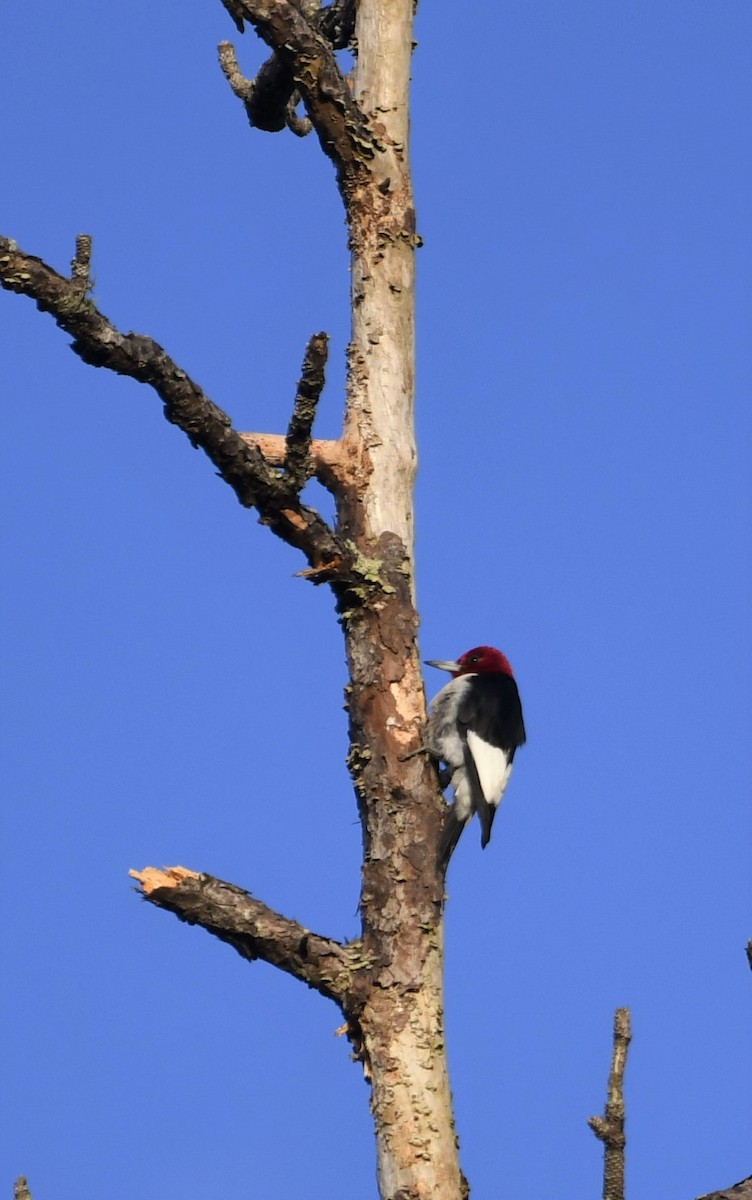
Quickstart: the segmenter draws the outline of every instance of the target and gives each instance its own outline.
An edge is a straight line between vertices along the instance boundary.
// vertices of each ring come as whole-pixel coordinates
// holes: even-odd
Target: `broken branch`
[[[314,471],[311,455],[311,434],[317,406],[325,381],[325,368],[328,355],[328,335],[322,332],[312,336],[308,343],[292,412],[285,441],[285,456],[284,465],[289,479],[296,491],[300,491]]]
[[[697,1200],[752,1200],[752,1175],[745,1179],[727,1188],[703,1195]]]
[[[238,64],[234,46],[229,41],[222,41],[218,47],[220,66],[234,94],[243,102],[250,125],[266,132],[279,132],[287,126],[287,108],[295,87],[292,71],[275,53],[261,67],[255,79],[248,79],[242,73]]]
[[[364,115],[352,96],[323,28],[339,41],[345,36],[351,37],[352,21],[351,8],[345,4],[338,7],[336,15],[325,22],[318,14],[310,18],[288,0],[233,0],[233,10],[254,26],[258,34],[276,52],[260,70],[255,82],[244,80],[234,59],[234,51],[229,43],[222,43],[219,62],[234,92],[243,101],[251,124],[277,132],[287,124],[287,106],[294,90],[299,90],[325,153],[334,161],[341,187],[346,190],[373,158],[380,146]]]
[[[297,136],[306,136],[314,126],[308,118],[298,116],[295,109],[300,99],[291,62],[276,52],[264,63],[253,80],[244,77],[240,70],[233,45],[224,40],[218,47],[220,66],[233,92],[244,104],[249,123],[254,127],[269,132],[279,132],[287,126]],[[305,19],[311,31],[319,33],[332,49],[352,48],[355,22],[355,8],[353,0],[337,0],[322,10],[317,0],[307,3],[303,0],[293,0],[294,6]],[[221,0],[241,33],[244,27],[243,0]]]
[[[91,236],[85,234],[81,234],[76,237],[74,258],[71,263],[71,279],[76,285],[81,296],[85,297],[92,287],[92,281],[90,273],[92,242]]]
[[[301,98],[299,91],[295,90],[287,104],[285,118],[287,126],[294,135],[301,138],[306,136],[312,131],[313,127],[312,123],[308,117],[300,116],[296,110]]]
[[[258,446],[241,436],[232,426],[229,416],[210,400],[154,339],[144,335],[120,332],[87,297],[90,241],[84,234],[78,238],[72,277],[64,277],[39,258],[23,253],[9,238],[0,237],[0,283],[5,289],[31,297],[41,311],[51,313],[58,325],[73,337],[72,349],[85,363],[106,368],[151,386],[163,400],[166,419],[183,430],[193,446],[203,449],[225,481],[232,487],[242,505],[257,508],[261,518],[281,539],[303,551],[314,570],[337,561],[345,571],[341,580],[328,578],[337,592],[339,583],[346,584],[348,555],[330,527],[314,509],[304,506],[286,478],[267,462]]]
[[[181,867],[160,869],[148,867],[141,871],[131,870],[129,875],[138,881],[143,898],[158,907],[169,911],[188,924],[201,926],[214,936],[234,947],[241,956],[249,961],[260,959],[292,975],[345,1009],[352,994],[356,971],[364,966],[357,942],[346,945],[313,933],[297,922],[281,915],[237,886]]]
[[[312,438],[310,445],[310,455],[314,475],[322,484],[335,494],[343,488],[357,486],[357,456],[342,440],[322,439]],[[250,445],[258,447],[265,459],[269,464],[280,468],[284,468],[287,448],[286,437],[280,434],[241,432],[240,437]]]
[[[604,1143],[603,1200],[624,1200],[625,1170],[625,1107],[623,1087],[628,1048],[631,1040],[631,1025],[629,1008],[618,1008],[614,1017],[612,1063],[608,1082],[607,1097],[603,1116],[591,1117],[588,1122],[596,1137]]]

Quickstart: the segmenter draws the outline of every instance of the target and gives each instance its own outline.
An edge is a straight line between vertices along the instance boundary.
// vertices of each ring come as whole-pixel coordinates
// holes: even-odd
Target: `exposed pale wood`
[[[372,478],[360,497],[365,534],[376,538],[387,531],[398,536],[411,560],[414,536],[412,495],[417,461],[414,432],[414,289],[415,215],[409,164],[409,85],[412,48],[413,0],[362,0],[357,9],[356,33],[359,55],[354,80],[354,97],[368,117],[381,149],[371,164],[367,179],[354,189],[349,206],[352,253],[352,341],[350,351],[349,398],[343,440],[358,443]]]
[[[345,445],[341,440],[333,440],[312,438],[310,448],[315,476],[331,490],[355,487],[358,479],[357,458],[357,448]],[[257,447],[270,464],[281,468],[285,462],[286,452],[286,437],[282,434],[243,432],[239,435],[247,444]]]
[[[85,362],[130,377],[153,388],[163,403],[166,419],[184,432],[193,446],[203,449],[244,506],[256,508],[264,522],[281,538],[304,552],[314,573],[325,564],[338,564],[329,580],[335,590],[346,602],[354,584],[359,593],[370,588],[360,573],[350,574],[347,566],[351,556],[316,510],[302,503],[297,488],[270,467],[256,446],[248,443],[234,429],[229,416],[205,394],[203,390],[150,336],[121,332],[85,294],[91,239],[79,234],[72,277],[63,276],[38,257],[26,253],[11,239],[0,235],[0,286],[33,298],[41,311],[51,313],[59,326],[73,337],[71,348]]]
[[[139,883],[145,896],[150,896],[155,890],[163,888],[176,888],[186,879],[200,879],[200,874],[180,866],[165,868],[147,867],[140,871],[133,869],[129,870],[129,876]]]
[[[147,867],[140,871],[132,870],[128,874],[139,882],[144,898],[156,906],[168,910],[187,923],[198,925],[231,946],[248,961],[263,960],[293,976],[335,1001],[356,1025],[360,991],[368,977],[368,965],[357,942],[344,945],[334,939],[324,937],[272,909],[236,885],[179,866],[162,869]]]

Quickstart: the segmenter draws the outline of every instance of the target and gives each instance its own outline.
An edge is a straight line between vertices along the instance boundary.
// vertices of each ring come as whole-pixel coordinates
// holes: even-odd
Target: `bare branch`
[[[298,979],[351,1012],[357,974],[367,968],[358,943],[346,945],[313,933],[297,922],[281,915],[235,885],[180,867],[160,869],[148,867],[141,871],[130,870],[129,875],[139,882],[144,899],[175,914],[181,921],[202,927],[221,940],[233,946],[241,956],[249,961],[260,959],[282,970]]]
[[[246,78],[241,71],[237,59],[234,45],[228,41],[221,41],[218,46],[218,54],[220,66],[234,94],[246,105],[250,99],[254,89],[254,81]]]
[[[23,1176],[19,1176],[14,1185],[14,1200],[32,1200],[32,1196],[27,1184],[27,1179]]]
[[[303,551],[312,567],[311,580],[330,582],[338,594],[351,582],[350,557],[329,526],[315,510],[302,504],[296,490],[284,476],[266,461],[260,449],[233,429],[229,416],[206,396],[200,387],[149,337],[133,333],[123,334],[82,293],[81,280],[89,262],[77,249],[78,278],[66,278],[38,258],[23,253],[11,240],[0,236],[0,284],[8,290],[32,297],[41,311],[50,312],[60,327],[73,336],[72,349],[84,362],[111,370],[152,386],[163,401],[166,419],[184,431],[194,447],[202,448],[245,507],[256,507],[262,521],[280,538]],[[91,244],[79,237],[77,247]]]
[[[287,111],[295,86],[292,70],[277,54],[272,55],[261,67],[255,79],[247,79],[242,73],[238,64],[234,47],[230,42],[222,41],[218,48],[220,65],[234,93],[244,104],[247,117],[251,126],[266,132],[279,132],[287,126]]]
[[[303,117],[298,114],[296,109],[301,100],[300,93],[295,89],[287,105],[286,112],[286,122],[287,126],[293,134],[298,137],[305,137],[312,131],[313,127],[312,123],[308,117]]]
[[[325,383],[325,367],[328,355],[328,335],[322,332],[312,336],[307,347],[292,413],[286,437],[285,466],[288,477],[296,491],[300,491],[314,471],[311,453],[311,432],[319,399]]]
[[[624,1200],[625,1160],[625,1109],[623,1085],[628,1049],[631,1038],[631,1025],[629,1008],[618,1008],[615,1013],[614,1019],[612,1063],[608,1083],[607,1097],[603,1116],[589,1118],[588,1123],[598,1139],[604,1143],[604,1167],[603,1200]]]
[[[351,36],[352,14],[347,4],[338,7],[335,15],[325,20],[318,13],[308,19],[291,0],[233,0],[233,11],[254,25],[258,34],[276,53],[261,68],[255,82],[244,80],[225,43],[220,48],[220,64],[234,92],[244,102],[250,122],[263,130],[278,131],[287,125],[287,106],[295,89],[299,90],[325,153],[334,161],[341,187],[348,187],[374,157],[379,145],[366,119],[353,98],[326,35],[319,30],[320,25],[339,41],[344,35]]]
[[[287,126],[296,136],[304,137],[312,130],[314,124],[307,118],[298,116],[295,110],[301,99],[291,61],[275,52],[261,67],[255,79],[248,79],[241,73],[232,44],[224,40],[218,47],[220,65],[235,95],[243,102],[251,126],[267,132],[279,132]],[[321,10],[318,0],[291,0],[292,4],[306,21],[311,32],[318,32],[332,49],[354,48],[355,8],[354,0],[339,0]],[[221,0],[242,33],[244,26],[243,0]]]
[[[356,4],[355,0],[335,0],[330,4],[319,12],[319,30],[335,50],[350,49],[355,53],[356,47],[354,38],[355,30],[355,14]]]
[[[357,466],[354,448],[339,440],[313,438],[310,444],[310,453],[314,476],[334,494],[340,494],[343,488],[353,488],[357,486]],[[287,446],[286,436],[278,434],[243,432],[239,435],[250,445],[258,447],[268,463],[281,469],[285,466]]]
[[[752,1200],[752,1176],[750,1176],[740,1182],[725,1189],[706,1194],[698,1198],[698,1200]]]
[[[233,21],[238,31],[242,34],[244,31],[244,14],[242,9],[242,5],[238,3],[238,0],[220,0]]]
[[[75,283],[82,298],[86,296],[93,286],[93,281],[90,274],[92,243],[91,237],[85,234],[81,234],[76,237],[76,245],[75,254],[71,264],[71,280]]]

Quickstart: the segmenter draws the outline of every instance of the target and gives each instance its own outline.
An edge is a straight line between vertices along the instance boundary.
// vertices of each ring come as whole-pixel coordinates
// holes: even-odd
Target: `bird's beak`
[[[458,673],[461,669],[459,662],[452,661],[424,660],[426,665],[453,673]]]

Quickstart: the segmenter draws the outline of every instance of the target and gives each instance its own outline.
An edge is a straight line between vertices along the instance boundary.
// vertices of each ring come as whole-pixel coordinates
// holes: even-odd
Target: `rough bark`
[[[607,1096],[603,1115],[589,1118],[589,1124],[595,1135],[604,1145],[603,1200],[625,1200],[625,1149],[626,1145],[625,1122],[624,1076],[631,1037],[631,1018],[628,1008],[616,1009],[614,1018],[612,1060],[607,1089]]]
[[[697,1199],[699,1200],[752,1200],[752,1175],[745,1179],[725,1189],[705,1194]]]
[[[160,870],[149,868],[129,873],[139,883],[144,897],[156,906],[172,912],[183,922],[201,926],[215,936],[233,946],[242,957],[249,961],[261,959],[295,977],[345,1009],[351,1002],[351,995],[363,972],[364,962],[359,942],[344,945],[333,939],[320,937],[295,921],[283,916],[235,885],[179,867]]]
[[[353,96],[374,130],[380,148],[366,173],[345,193],[352,251],[352,326],[344,445],[357,448],[358,490],[344,489],[340,499],[338,532],[379,561],[390,592],[376,604],[356,610],[344,623],[349,667],[350,761],[365,833],[361,907],[364,949],[379,967],[359,1019],[371,1078],[381,1196],[456,1198],[462,1192],[444,1050],[442,990],[442,880],[436,853],[443,811],[434,775],[421,758],[404,762],[404,754],[417,746],[425,712],[416,640],[417,618],[413,602],[413,487],[416,465],[413,416],[414,380],[414,255],[417,242],[408,155],[408,99],[412,41],[413,1],[360,0],[355,34],[359,51]]]
[[[165,418],[184,432],[194,447],[203,449],[243,506],[257,509],[261,523],[306,555],[310,567],[301,573],[315,583],[329,582],[341,607],[347,610],[364,603],[381,588],[380,580],[367,564],[363,571],[354,545],[343,542],[315,510],[301,501],[299,493],[305,480],[310,443],[305,423],[310,422],[321,387],[325,352],[321,333],[310,340],[282,456],[277,463],[267,460],[257,441],[234,430],[230,419],[151,337],[134,333],[123,334],[97,308],[88,295],[89,284],[84,272],[92,239],[80,234],[70,277],[61,275],[40,259],[21,250],[11,239],[0,235],[0,286],[34,299],[40,311],[51,313],[59,326],[74,337],[70,347],[87,364],[105,368],[150,385],[163,402]],[[328,455],[329,473],[337,473],[338,454]]]

